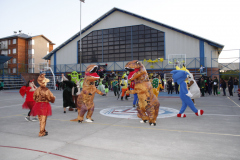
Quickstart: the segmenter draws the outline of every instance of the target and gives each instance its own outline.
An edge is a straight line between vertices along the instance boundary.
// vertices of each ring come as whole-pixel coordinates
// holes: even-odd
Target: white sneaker
[[[147,123],[149,121],[145,121],[141,120],[140,123]]]
[[[92,120],[88,119],[84,120],[87,122],[94,122]]]
[[[30,118],[31,117],[26,116],[28,117],[25,117],[26,122],[27,121],[31,121]]]
[[[31,120],[33,121],[37,121],[39,120],[35,117]]]

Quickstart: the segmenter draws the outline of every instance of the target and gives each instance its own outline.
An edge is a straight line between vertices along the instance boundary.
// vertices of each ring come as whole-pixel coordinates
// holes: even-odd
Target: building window
[[[8,54],[11,54],[11,50],[9,48],[8,52],[9,50]]]
[[[13,39],[13,44],[16,44],[16,39]]]
[[[160,31],[144,25],[134,25],[136,26],[131,26],[115,28],[93,31],[84,37],[83,37],[81,41],[82,45],[81,47],[82,51],[81,56],[82,54],[82,63],[106,62],[117,61],[124,61],[137,60],[152,59],[154,60],[158,58],[164,58],[164,32]],[[78,51],[80,52],[80,45],[78,43]],[[79,54],[78,61],[80,63],[80,53]]]
[[[11,58],[8,62],[8,64],[11,64]]]
[[[34,45],[34,40],[30,40],[28,41],[29,45]]]
[[[16,63],[17,61],[17,59],[15,58],[13,58],[13,63]]]
[[[34,68],[28,68],[28,73],[34,73]]]
[[[8,72],[9,73],[11,73],[11,69],[9,67]]]
[[[29,49],[28,52],[28,54],[34,54],[34,49]]]
[[[47,43],[47,47],[49,48],[49,43]]]
[[[13,68],[13,73],[16,73],[16,68]]]
[[[28,63],[31,64],[29,63],[34,63],[34,58],[30,58],[32,59],[28,59]]]
[[[9,46],[11,44],[11,40],[8,40],[9,45],[8,43]]]
[[[16,48],[13,49],[13,54],[16,54]]]

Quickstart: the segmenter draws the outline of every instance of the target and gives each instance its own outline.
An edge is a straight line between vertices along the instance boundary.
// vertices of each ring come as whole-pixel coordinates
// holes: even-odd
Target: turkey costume
[[[32,110],[31,115],[35,116],[38,115],[39,122],[40,124],[40,128],[39,137],[45,136],[49,134],[48,133],[45,129],[47,118],[47,116],[51,116],[52,114],[51,106],[49,103],[49,102],[54,103],[55,99],[55,98],[52,93],[46,86],[49,81],[49,79],[45,78],[45,74],[40,74],[40,75],[37,80],[38,84],[39,82],[40,87],[37,88],[33,95],[33,98],[36,102]]]

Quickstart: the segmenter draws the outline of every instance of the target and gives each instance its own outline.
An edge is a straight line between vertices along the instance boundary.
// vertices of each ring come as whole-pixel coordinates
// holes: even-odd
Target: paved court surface
[[[216,159],[221,160],[232,159],[240,160],[240,104],[236,92],[233,97],[213,96],[202,97],[196,100],[196,107],[205,111],[204,115],[199,117],[195,116],[189,108],[185,111],[187,118],[176,118],[176,112],[181,108],[181,101],[176,94],[170,95],[161,92],[158,98],[161,104],[160,117],[157,121],[157,126],[149,126],[149,124],[141,124],[139,119],[136,119],[136,111],[132,107],[133,97],[126,101],[120,101],[110,92],[108,97],[95,96],[95,110],[93,115],[94,123],[80,123],[68,121],[77,117],[76,112],[68,112],[63,115],[62,100],[62,91],[52,91],[56,98],[56,102],[52,105],[53,115],[48,118],[46,128],[50,134],[45,137],[38,137],[39,127],[39,122],[27,122],[24,118],[28,111],[21,108],[24,99],[19,95],[18,90],[0,91],[0,159],[5,160],[66,160],[70,159],[93,160],[156,160],[174,159],[195,160],[211,160]]]

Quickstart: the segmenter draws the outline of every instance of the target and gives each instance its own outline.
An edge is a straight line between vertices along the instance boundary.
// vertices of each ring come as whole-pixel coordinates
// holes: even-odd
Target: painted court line
[[[233,102],[233,103],[239,107],[240,107],[237,103],[228,97],[227,98]]]
[[[154,130],[161,131],[176,132],[190,133],[197,134],[205,134],[212,135],[227,136],[240,137],[240,135],[231,134],[223,133],[219,133],[205,132],[189,131],[183,130],[179,130],[163,129],[154,128],[138,127],[131,126],[117,125],[108,124],[98,123],[93,122],[95,123],[82,122],[85,123],[98,125],[111,126],[115,127],[130,128],[140,129],[147,130]],[[65,120],[57,119],[53,119],[49,118],[50,120],[63,121],[74,122],[78,122],[76,121]],[[80,123],[79,125],[81,125]]]
[[[72,160],[77,160],[77,159],[65,156],[58,154],[54,154],[56,153],[49,152],[38,150],[25,148],[19,147],[8,146],[4,146],[0,145],[0,147],[9,148],[19,149],[31,151],[40,152],[47,154],[49,154],[64,158]]]

